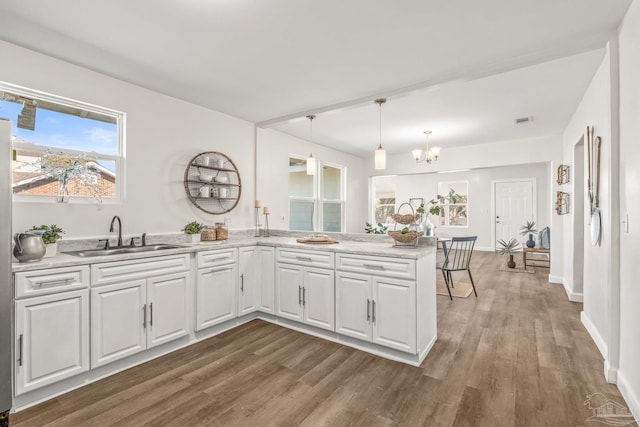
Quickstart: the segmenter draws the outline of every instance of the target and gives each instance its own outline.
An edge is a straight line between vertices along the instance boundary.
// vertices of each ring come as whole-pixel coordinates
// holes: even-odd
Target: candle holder
[[[255,232],[254,237],[260,237],[260,231],[259,212],[259,207],[257,207],[255,208],[256,212],[256,216],[255,214],[256,219],[255,228]]]
[[[264,232],[263,237],[270,237],[270,232],[269,228],[268,219],[269,213],[265,213],[265,219]]]

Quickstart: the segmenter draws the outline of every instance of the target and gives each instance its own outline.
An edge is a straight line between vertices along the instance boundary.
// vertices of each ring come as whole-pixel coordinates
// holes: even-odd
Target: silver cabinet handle
[[[143,328],[147,329],[146,328],[146,324],[147,312],[147,304],[144,304],[143,307]]]
[[[153,305],[152,301],[149,305],[150,311],[150,320],[149,325],[152,326],[153,326]]]
[[[302,301],[302,305],[305,306],[306,306],[306,289],[304,286],[302,289],[303,294],[301,295],[303,296]]]
[[[302,288],[303,287],[299,286],[299,305],[303,304],[302,303]]]
[[[23,362],[23,334],[20,334],[19,339],[19,346],[18,361],[18,365],[21,366],[22,366]]]
[[[312,262],[312,258],[310,257],[308,257],[296,256],[296,259],[300,261],[311,262]]]
[[[379,271],[385,270],[385,267],[383,265],[371,264],[364,264],[364,266],[366,269],[377,270],[381,270]]]
[[[74,278],[66,278],[68,279],[63,279],[52,281],[48,281],[38,282],[33,285],[35,287],[50,286],[59,284],[63,285],[74,282]]]
[[[368,298],[367,301],[367,310],[366,308],[367,314],[367,321],[370,321],[371,317],[370,312],[370,304],[371,302]]]
[[[374,299],[372,302],[372,320],[374,324],[376,321],[376,303]]]
[[[240,289],[243,294],[244,292],[244,274],[242,274],[240,275],[241,281],[241,285]]]

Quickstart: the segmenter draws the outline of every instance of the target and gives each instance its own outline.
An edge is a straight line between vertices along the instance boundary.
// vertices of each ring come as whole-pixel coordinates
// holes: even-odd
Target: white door
[[[335,327],[334,270],[313,268],[304,268],[303,291],[304,322],[317,327],[330,330],[335,332]]]
[[[520,229],[527,221],[535,220],[535,216],[534,207],[535,203],[534,180],[522,180],[520,181],[513,181],[495,182],[495,237],[496,241],[500,240],[509,241],[512,237],[521,242]]]
[[[235,318],[237,311],[237,302],[236,297],[237,291],[236,284],[237,270],[236,263],[224,266],[206,269],[199,269],[197,273],[196,284],[196,325],[195,330],[198,331],[222,322]]]
[[[144,318],[146,299],[146,280],[138,280],[129,282],[91,288],[91,364],[92,368],[104,365],[142,351],[146,349],[145,328],[146,322]]]
[[[374,304],[372,308],[373,342],[388,347],[414,354],[416,353],[416,302],[415,282],[410,280],[402,280],[373,277],[373,298]]]
[[[275,313],[275,251],[273,247],[258,247],[259,254],[259,258],[258,262],[259,266],[259,276],[258,281],[260,285],[259,298],[259,310],[268,313]]]
[[[278,263],[276,270],[276,314],[282,317],[298,321],[303,321],[302,291],[303,281],[303,267],[288,264]]]
[[[15,375],[16,396],[89,370],[89,290],[81,290],[19,300],[15,302],[16,316],[16,366]]]
[[[371,289],[372,282],[370,276],[351,273],[337,272],[336,277],[336,332],[349,336],[364,340],[371,341],[372,328],[371,323],[371,304],[372,300]]]
[[[179,338],[188,335],[189,327],[188,292],[190,276],[189,271],[150,279],[147,283],[147,302],[148,306],[147,331],[147,349]]]
[[[240,275],[239,279],[239,307],[238,314],[239,316],[253,312],[257,309],[257,276],[259,265],[256,265],[257,251],[257,247],[239,248],[239,271]]]

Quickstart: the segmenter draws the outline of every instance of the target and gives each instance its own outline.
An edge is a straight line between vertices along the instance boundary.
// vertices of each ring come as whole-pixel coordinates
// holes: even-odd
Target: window
[[[374,220],[375,224],[381,223],[384,224],[390,224],[394,221],[389,217],[395,213],[395,205],[396,201],[395,192],[395,184],[389,183],[383,183],[375,182],[375,189],[374,200],[375,204],[374,209]]]
[[[299,157],[290,156],[289,161],[289,230],[312,231],[321,230],[327,232],[342,232],[344,227],[345,191],[345,167],[331,164],[317,160],[317,175],[306,175],[306,159]]]
[[[438,182],[438,198],[440,202],[440,225],[451,227],[468,227],[468,181],[459,181],[457,182]]]
[[[94,201],[112,203],[121,201],[123,194],[123,165],[124,114],[111,110],[7,84],[0,82],[0,116],[8,118],[12,121],[12,184],[14,201],[52,201],[80,203]]]

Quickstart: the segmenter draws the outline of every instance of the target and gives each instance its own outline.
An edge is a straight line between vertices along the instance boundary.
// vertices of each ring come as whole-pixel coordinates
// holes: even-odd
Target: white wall
[[[385,183],[394,182],[396,190],[396,213],[400,203],[407,202],[411,198],[419,197],[424,199],[426,204],[438,194],[438,183],[452,181],[467,181],[469,185],[468,189],[469,201],[469,227],[449,227],[437,226],[436,235],[443,237],[477,235],[478,239],[476,243],[476,248],[482,250],[495,250],[494,227],[495,220],[493,215],[492,196],[493,181],[499,180],[534,179],[536,183],[537,208],[534,216],[540,229],[550,224],[551,210],[549,187],[549,180],[550,172],[548,163],[530,164],[477,169],[469,171],[443,174],[433,173],[428,173],[388,176],[383,177]],[[431,217],[431,222],[437,225],[437,218]],[[523,242],[527,239],[520,236],[514,236]],[[376,183],[381,178],[375,177]]]
[[[306,157],[312,152],[316,159],[346,166],[347,172],[346,216],[346,232],[355,233],[363,232],[367,216],[366,210],[368,189],[368,183],[363,174],[363,160],[358,157],[325,147],[270,129],[257,129],[257,198],[270,207],[271,213],[269,224],[271,229],[287,229],[289,220],[288,215],[288,176],[289,170],[288,159],[291,154]]]
[[[612,224],[611,193],[609,189],[611,184],[611,151],[613,142],[611,136],[611,90],[610,51],[609,47],[603,60],[564,133],[564,163],[570,164],[574,173],[572,177],[572,199],[576,200],[575,192],[582,192],[584,200],[584,210],[573,208],[570,215],[562,216],[564,233],[563,241],[574,242],[574,233],[582,233],[584,240],[584,253],[575,253],[573,245],[565,245],[564,283],[570,297],[576,298],[583,294],[584,303],[582,317],[585,324],[594,338],[605,358],[608,358],[609,326],[609,314],[608,301],[611,285],[610,280],[611,268],[609,255],[612,249]],[[575,145],[581,141],[586,141],[585,133],[587,126],[594,126],[594,135],[602,137],[602,144],[600,177],[601,237],[600,244],[596,246],[591,245],[589,199],[586,192],[587,167],[586,158],[574,159]],[[583,277],[573,278],[573,261],[583,259]],[[583,162],[584,180],[579,183],[575,181],[576,162]],[[573,225],[575,215],[583,215],[583,229],[574,230]],[[588,152],[585,145],[584,153]]]
[[[638,259],[640,236],[640,69],[640,53],[638,49],[640,42],[640,1],[635,0],[630,8],[623,22],[619,36],[620,98],[620,167],[619,171],[620,183],[620,208],[622,219],[629,214],[628,233],[623,225],[620,236],[620,342],[618,384],[621,391],[634,412],[636,419],[640,419],[640,340],[638,334],[638,325],[640,325],[640,287],[638,283],[640,276],[640,265]]]
[[[241,199],[237,207],[227,215],[233,228],[251,227],[254,195],[254,128],[252,124],[202,107],[156,93],[4,42],[0,42],[0,55],[2,62],[0,69],[0,80],[42,91],[122,111],[127,114],[126,145],[126,198],[123,204],[102,206],[71,204],[13,203],[13,231],[21,231],[35,224],[56,224],[66,231],[65,237],[106,235],[111,216],[118,214],[122,218],[124,234],[169,232],[178,232],[187,221],[194,220],[210,223],[223,220],[224,216],[209,215],[192,206],[186,195],[183,184],[183,174],[189,160],[199,152],[218,151],[226,154],[237,164],[243,184]]]

